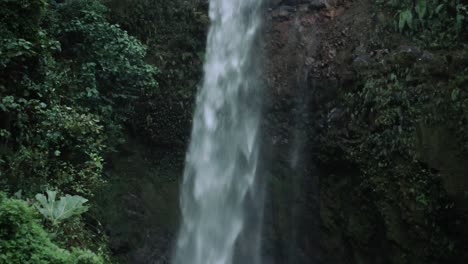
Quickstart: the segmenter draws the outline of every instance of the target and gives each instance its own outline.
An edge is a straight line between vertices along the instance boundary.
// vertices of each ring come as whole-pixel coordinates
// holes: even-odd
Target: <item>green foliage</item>
[[[6,198],[4,194],[0,194],[0,264],[79,264],[99,264],[104,263],[102,257],[95,254],[87,250],[74,249],[72,252],[62,249],[51,241],[46,231],[39,225],[37,217],[34,211],[26,202],[19,200]]]
[[[37,26],[41,20],[45,11],[46,1],[42,0],[0,0],[0,24],[3,26],[0,30],[3,36],[11,37],[11,34],[19,33],[18,37],[28,40],[34,40],[38,37]]]
[[[19,200],[9,199],[3,197],[0,202],[0,263],[16,263],[20,264],[27,263],[58,263],[66,263],[68,256],[67,252],[61,249],[52,243],[44,230],[37,222],[33,210],[24,202]]]
[[[74,248],[71,253],[70,260],[70,264],[104,264],[104,260],[101,256],[97,255],[92,252],[88,250],[83,250]]]
[[[111,14],[100,0],[0,0],[0,124],[0,188],[11,194],[20,189],[26,198],[48,190],[60,189],[64,193],[74,194],[56,199],[56,192],[47,191],[47,196],[38,194],[36,207],[45,219],[40,226],[36,215],[32,213],[30,223],[34,223],[34,239],[39,239],[46,249],[36,250],[45,253],[35,261],[28,262],[29,255],[16,248],[18,255],[12,256],[0,249],[0,256],[12,263],[102,263],[102,257],[75,248],[89,248],[96,252],[105,252],[103,228],[91,213],[84,214],[86,197],[91,199],[104,183],[103,174],[105,163],[104,157],[123,142],[123,127],[133,127],[154,139],[168,142],[183,141],[189,131],[193,98],[200,78],[207,19],[206,4],[182,1],[127,1],[123,13],[114,10]],[[16,201],[25,205],[24,210],[32,211],[24,202]],[[134,35],[146,43],[149,49],[136,38],[130,35]],[[163,69],[161,73],[148,61]],[[155,93],[160,85],[164,91]],[[45,233],[44,228],[53,234]],[[11,223],[16,216],[11,216]]]
[[[359,70],[359,82],[340,96],[337,104],[343,106],[347,121],[345,128],[330,126],[320,141],[327,158],[340,157],[349,163],[357,165],[361,173],[356,194],[370,199],[384,221],[387,232],[387,237],[410,251],[419,248],[418,257],[428,263],[435,260],[445,262],[455,255],[460,246],[459,238],[454,237],[447,227],[456,225],[460,218],[443,219],[448,215],[457,215],[451,200],[441,182],[441,174],[422,159],[426,147],[421,147],[421,130],[435,131],[441,127],[446,131],[445,137],[449,137],[454,146],[455,157],[462,157],[468,153],[466,147],[468,126],[468,93],[462,88],[467,86],[467,69],[456,60],[446,61],[444,57],[417,50],[413,47],[404,47],[389,55],[377,57],[371,67]],[[404,239],[398,236],[397,231],[408,233]],[[465,70],[452,72],[448,71],[461,66]],[[419,246],[416,241],[428,241]],[[399,221],[403,222],[406,229],[402,229]],[[395,214],[403,219],[395,220]]]
[[[110,24],[105,17],[106,8],[97,1],[72,1],[67,5],[60,5],[57,9],[54,17],[47,23],[51,24],[51,34],[62,43],[62,51],[59,58],[62,67],[66,68],[67,75],[74,76],[73,82],[68,85],[73,89],[78,89],[73,100],[86,105],[92,110],[110,120],[118,121],[114,126],[126,121],[132,116],[131,103],[141,96],[151,94],[155,91],[157,84],[155,77],[157,70],[154,66],[148,64],[144,61],[146,54],[146,48],[135,38],[130,36],[117,25]],[[106,125],[107,130],[111,127]],[[107,109],[112,109],[111,113]]]
[[[0,188],[10,193],[21,189],[27,198],[47,189],[59,189],[65,193],[76,194],[91,198],[103,184],[104,156],[115,149],[123,140],[123,127],[131,123],[134,115],[133,107],[140,98],[153,95],[158,85],[155,79],[158,69],[146,62],[146,47],[118,26],[109,22],[106,17],[107,9],[99,0],[44,1],[40,0],[0,0],[0,116]],[[43,224],[56,235],[57,244],[68,249],[85,246],[105,252],[105,236],[99,223],[91,217],[70,217],[85,212],[84,199],[79,196],[65,196],[56,202],[53,193],[48,192],[49,197],[38,195],[38,210],[50,221]],[[95,257],[83,251],[79,263],[99,263]],[[40,261],[7,263],[46,263]]]
[[[357,82],[343,89],[333,105],[343,114],[337,120],[325,121],[328,125],[319,138],[319,158],[327,166],[336,166],[337,162],[356,169],[356,178],[350,177],[344,181],[355,187],[355,192],[352,196],[366,207],[374,209],[375,216],[365,216],[366,221],[382,224],[384,234],[378,234],[396,246],[396,263],[450,263],[459,261],[464,254],[465,238],[456,233],[464,228],[468,220],[460,209],[467,201],[457,184],[464,185],[464,162],[468,154],[468,94],[468,72],[466,58],[466,18],[467,6],[463,1],[441,0],[392,0],[377,2],[379,22],[391,18],[389,23],[385,23],[380,39],[373,43],[377,49],[363,64],[356,63]],[[373,241],[360,234],[352,234],[352,239],[366,239],[366,243]]]
[[[114,0],[108,2],[113,20],[147,44],[149,48],[147,59],[162,70],[159,76],[160,92],[143,100],[137,110],[138,114],[135,119],[138,131],[148,138],[159,144],[182,144],[187,141],[190,132],[192,113],[194,106],[195,96],[201,77],[208,20],[207,11],[207,2],[201,1],[166,0],[158,1],[144,0],[140,1]]]
[[[88,207],[84,205],[88,200],[80,196],[74,195],[75,196],[67,195],[61,197],[59,201],[56,201],[56,196],[57,192],[53,191],[47,190],[47,197],[42,194],[37,194],[35,197],[38,203],[36,207],[41,214],[47,219],[52,222],[53,225],[57,225],[61,222],[75,215],[79,215],[87,211]]]
[[[459,0],[391,0],[387,1],[378,1],[378,3],[384,6],[389,6],[395,13],[395,28],[400,32],[410,34],[423,45],[431,47],[445,47],[457,45],[467,37],[468,11],[468,6],[463,1]]]
[[[145,62],[146,49],[140,42],[115,25],[108,23],[105,17],[106,8],[97,0],[76,0],[59,4],[52,1],[47,9],[40,0],[19,6],[10,1],[3,1],[3,12],[11,18],[20,17],[25,13],[37,12],[27,26],[11,26],[12,21],[3,18],[1,28],[8,31],[0,43],[0,132],[0,184],[12,190],[21,189],[31,194],[47,188],[58,188],[67,193],[78,193],[89,197],[104,182],[101,176],[104,164],[103,155],[122,142],[122,126],[128,123],[133,112],[132,108],[138,98],[153,93],[157,85],[155,77],[157,69]]]
[[[97,116],[87,113],[78,113],[79,109],[56,105],[48,106],[44,103],[36,99],[28,100],[23,98],[16,99],[6,96],[2,102],[9,114],[16,117],[16,122],[10,124],[9,132],[17,135],[9,145],[13,147],[17,145],[17,149],[5,149],[5,159],[10,165],[4,169],[5,173],[11,177],[10,183],[15,189],[36,190],[50,186],[57,186],[62,188],[67,192],[78,192],[91,196],[91,190],[102,183],[101,174],[103,168],[101,155],[105,147],[103,143],[105,136]]]

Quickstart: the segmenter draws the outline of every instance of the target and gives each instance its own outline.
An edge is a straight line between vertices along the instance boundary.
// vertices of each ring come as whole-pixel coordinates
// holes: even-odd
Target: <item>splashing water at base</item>
[[[210,11],[211,26],[208,37],[203,86],[198,96],[193,125],[191,142],[187,156],[181,195],[182,222],[175,249],[174,264],[206,264],[259,263],[259,242],[260,224],[252,225],[247,219],[251,213],[258,214],[258,210],[247,210],[262,197],[256,197],[258,192],[255,188],[257,171],[260,110],[259,58],[255,48],[258,43],[258,34],[261,22],[261,0],[210,0]],[[244,241],[250,246],[243,245]]]

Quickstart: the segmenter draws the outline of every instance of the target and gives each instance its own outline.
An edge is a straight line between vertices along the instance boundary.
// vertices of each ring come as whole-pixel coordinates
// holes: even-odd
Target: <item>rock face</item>
[[[272,1],[266,28],[266,82],[268,89],[268,101],[265,111],[265,143],[271,166],[267,174],[269,187],[265,218],[265,255],[273,259],[272,263],[463,263],[468,260],[465,252],[466,244],[468,172],[466,154],[460,154],[460,135],[455,135],[453,124],[463,119],[458,114],[456,121],[435,121],[435,126],[427,126],[412,120],[402,131],[408,130],[407,138],[413,142],[409,148],[415,156],[401,157],[391,165],[385,175],[378,176],[378,162],[367,168],[371,158],[351,149],[367,139],[356,138],[355,123],[344,98],[352,95],[370,80],[380,80],[392,75],[405,77],[405,86],[415,91],[407,100],[422,103],[414,107],[417,111],[436,104],[435,97],[424,103],[414,98],[422,86],[431,89],[450,105],[444,94],[451,94],[436,87],[449,87],[448,78],[456,79],[457,74],[466,70],[467,64],[462,62],[466,52],[454,51],[429,52],[398,35],[388,37],[389,41],[378,38],[377,27],[385,18],[372,16],[372,1],[358,0],[354,1]],[[381,137],[378,120],[385,114],[371,111],[366,116],[364,134]],[[363,99],[354,99],[355,106],[366,107]],[[403,178],[390,179],[406,170],[411,171]],[[398,72],[406,68],[410,69],[412,76]],[[424,186],[427,191],[412,190],[414,186]],[[382,145],[373,148],[384,149],[389,147]]]
[[[352,249],[347,246],[347,242],[339,233],[344,231],[335,214],[342,210],[352,210],[352,200],[336,194],[341,193],[350,194],[345,188],[352,188],[352,184],[344,179],[323,177],[314,154],[314,138],[317,134],[317,129],[324,124],[318,124],[314,113],[320,110],[329,109],[329,122],[340,122],[343,111],[329,103],[336,97],[342,84],[353,78],[351,65],[353,48],[345,42],[345,36],[357,32],[355,39],[362,33],[357,28],[366,28],[368,21],[362,16],[358,19],[360,12],[365,13],[366,9],[360,10],[363,6],[356,7],[347,13],[347,20],[356,24],[353,29],[349,24],[336,34],[329,33],[337,28],[335,18],[345,13],[345,7],[341,5],[331,6],[323,1],[283,1],[270,10],[266,27],[266,75],[265,80],[268,92],[264,124],[266,152],[268,157],[267,172],[268,193],[265,212],[265,254],[271,263],[352,263]],[[366,225],[352,230],[359,235],[370,236],[366,234]],[[336,164],[346,173],[353,175],[353,171],[346,172],[346,164]],[[358,223],[361,219],[357,216],[351,221]],[[354,39],[346,41],[358,42]]]
[[[179,195],[180,179],[183,172],[184,149],[165,149],[160,146],[156,148],[147,148],[150,144],[142,142],[135,138],[128,138],[126,144],[116,153],[109,157],[107,166],[108,184],[96,198],[98,202],[99,209],[97,213],[106,229],[110,242],[110,249],[117,263],[147,264],[149,263],[166,264],[170,263],[173,242],[178,228],[179,218]]]
[[[377,32],[377,25],[387,19],[379,14],[373,16],[373,0],[270,0],[266,16],[264,49],[265,55],[265,84],[266,88],[263,127],[263,162],[261,171],[267,191],[265,199],[263,253],[266,264],[421,264],[468,263],[468,234],[467,209],[468,172],[466,151],[460,154],[460,125],[452,120],[415,119],[411,109],[399,109],[400,105],[422,104],[416,112],[438,112],[424,106],[425,100],[432,106],[434,99],[450,115],[461,114],[452,108],[460,96],[454,87],[458,74],[466,70],[468,58],[465,50],[436,51],[424,49],[401,36],[389,36],[385,43]],[[100,198],[114,253],[126,263],[169,263],[172,243],[178,224],[178,194],[185,149],[154,151],[142,142],[131,142],[117,155],[111,158],[109,195]],[[397,149],[405,145],[395,137],[410,140],[412,155],[377,156],[384,150]],[[383,87],[391,87],[395,91],[382,97],[371,97]],[[367,145],[370,137],[388,139]],[[382,131],[394,133],[385,138]],[[409,76],[399,69],[409,69]]]

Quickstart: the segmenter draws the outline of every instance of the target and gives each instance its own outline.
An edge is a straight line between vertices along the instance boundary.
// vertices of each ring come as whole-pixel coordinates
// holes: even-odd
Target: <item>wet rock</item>
[[[435,56],[431,53],[426,51],[425,50],[419,59],[419,61],[423,62],[424,63],[434,63],[435,61]]]
[[[420,47],[412,46],[408,46],[402,45],[404,46],[400,46],[397,51],[400,53],[408,54],[413,55],[416,57],[420,56],[422,55],[422,51],[418,48]]]
[[[311,66],[315,61],[315,59],[311,57],[307,57],[305,61],[305,63],[307,66]]]
[[[422,55],[423,53],[418,47],[412,46],[400,46],[394,54],[393,53],[394,61],[399,64],[407,65],[411,65],[415,63]]]
[[[345,112],[343,109],[335,107],[336,108],[331,109],[331,110],[327,115],[327,122],[329,126],[340,127],[343,125],[343,121],[345,113]]]
[[[355,73],[350,70],[346,70],[342,72],[340,76],[341,76],[341,80],[343,83],[343,85],[349,85],[353,84],[356,79],[356,77]]]
[[[423,51],[422,55],[418,58],[414,66],[415,71],[419,74],[419,75],[424,76],[427,74],[431,74],[440,76],[442,75],[446,75],[447,73],[447,67],[445,59],[441,57],[435,55],[429,52],[425,51]]]
[[[276,7],[283,1],[281,0],[270,0],[269,2],[269,6],[272,7]]]
[[[468,52],[466,51],[462,51],[460,52],[456,52],[451,56],[448,58],[450,63],[451,71],[451,72],[455,72],[462,71],[467,67],[468,67]]]
[[[302,4],[304,5],[299,5],[298,7],[298,11],[304,13],[309,11],[309,6],[306,4]]]
[[[289,18],[291,14],[295,12],[295,8],[294,8],[290,6],[280,6],[279,8],[275,9],[272,13],[272,17],[276,19],[287,19]]]
[[[269,0],[269,7],[274,8],[282,5],[283,6],[296,6],[305,5],[309,6],[310,10],[319,10],[325,8],[326,8],[326,0]]]
[[[437,169],[440,173],[442,177],[441,179],[446,192],[454,199],[459,202],[458,206],[463,207],[464,210],[468,210],[468,205],[466,202],[466,190],[468,190],[468,179],[466,176],[468,172],[468,163],[464,162],[468,159],[467,155],[460,155],[458,152],[458,146],[452,131],[443,126],[433,126],[431,127],[421,124],[417,128],[417,143],[416,147],[419,159],[427,163],[429,167]]]
[[[307,4],[315,0],[283,0],[281,3],[281,4],[290,6],[294,6],[303,4]]]
[[[309,9],[312,10],[320,10],[326,8],[326,4],[325,4],[324,0],[314,0],[310,1],[309,5]]]
[[[372,58],[368,55],[363,55],[355,58],[353,62],[353,68],[358,72],[360,72],[370,68],[372,64]]]
[[[389,54],[389,50],[387,49],[378,49],[380,50],[376,50],[372,53],[374,53],[374,57],[378,60],[380,60],[384,58],[385,56]]]
[[[429,73],[435,76],[447,76],[449,73],[449,67],[446,58],[442,56],[437,56],[435,55],[431,58],[426,56],[425,58],[421,58],[421,61]]]
[[[362,43],[354,49],[353,54],[354,57],[365,56],[367,55],[367,51],[365,46]]]

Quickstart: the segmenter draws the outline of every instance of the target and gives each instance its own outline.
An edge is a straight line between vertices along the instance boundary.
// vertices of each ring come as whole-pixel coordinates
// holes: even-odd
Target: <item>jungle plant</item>
[[[157,85],[155,77],[157,69],[145,62],[146,48],[136,39],[130,36],[118,26],[108,22],[105,17],[106,7],[96,0],[79,0],[62,3],[50,2],[48,6],[40,0],[18,2],[5,0],[0,2],[1,8],[0,13],[6,17],[17,18],[23,14],[31,14],[25,19],[0,19],[0,30],[2,34],[0,46],[0,183],[6,189],[16,190],[21,189],[30,194],[49,188],[58,188],[65,192],[92,197],[94,191],[103,184],[102,173],[104,162],[103,156],[121,143],[123,127],[130,122],[133,106],[139,97],[153,93]]]
[[[394,28],[399,32],[409,34],[427,45],[434,47],[444,47],[452,45],[465,38],[467,33],[466,28],[468,17],[468,8],[467,4],[460,0],[391,0],[389,1],[378,1],[383,7],[387,6],[394,10],[395,17],[394,24]]]
[[[371,67],[362,68],[356,67],[359,81],[353,86],[347,88],[338,98],[336,104],[343,108],[343,125],[330,124],[320,141],[323,148],[324,158],[338,158],[340,162],[355,165],[359,170],[359,182],[357,195],[371,200],[389,233],[385,236],[391,240],[401,239],[391,234],[392,227],[404,223],[405,227],[400,229],[408,233],[404,240],[396,241],[404,247],[407,241],[428,241],[421,245],[421,254],[414,257],[426,263],[447,263],[463,254],[464,239],[454,235],[448,226],[461,226],[466,222],[466,218],[454,208],[456,199],[461,199],[459,191],[447,188],[444,170],[448,168],[435,163],[433,159],[441,160],[446,159],[461,164],[468,154],[466,145],[468,134],[468,94],[463,87],[467,86],[467,70],[462,51],[451,51],[449,58],[413,47],[403,46],[387,55],[376,58]],[[402,218],[395,220],[395,214]],[[428,232],[420,230],[432,230]]]
[[[146,62],[146,46],[118,26],[109,22],[106,15],[107,9],[100,0],[47,1],[40,0],[0,0],[0,104],[0,189],[10,194],[21,189],[25,197],[30,197],[39,192],[49,189],[59,189],[74,196],[64,196],[57,200],[53,192],[37,196],[37,209],[47,220],[43,222],[47,230],[61,235],[54,240],[59,246],[70,250],[74,247],[83,247],[105,249],[101,230],[95,231],[94,221],[84,217],[74,217],[84,212],[87,208],[84,197],[92,197],[105,182],[103,172],[105,164],[104,156],[123,142],[123,127],[130,123],[134,105],[142,97],[152,94],[157,87],[156,77],[157,69]],[[21,260],[7,263],[56,263],[39,260],[31,262]]]
[[[158,81],[161,89],[157,94],[143,98],[137,112],[135,126],[145,137],[159,144],[184,144],[188,139],[190,132],[192,114],[194,98],[201,76],[208,20],[207,11],[207,1],[201,1],[165,0],[155,1],[148,0],[134,1],[111,0],[106,3],[112,11],[111,14],[112,20],[136,36],[149,47],[147,59],[154,64],[161,70]]]
[[[67,194],[67,195],[61,197],[60,200],[56,201],[56,191],[46,190],[47,196],[38,193],[35,197],[38,203],[35,206],[40,213],[55,226],[67,219],[75,215],[79,215],[87,211],[88,207],[84,205],[88,200],[80,196],[74,195],[72,196]]]
[[[103,264],[103,258],[88,250],[84,250],[75,248],[71,251],[65,250],[53,242],[43,227],[39,224],[37,214],[25,201],[6,197],[4,193],[0,193],[0,264]]]

